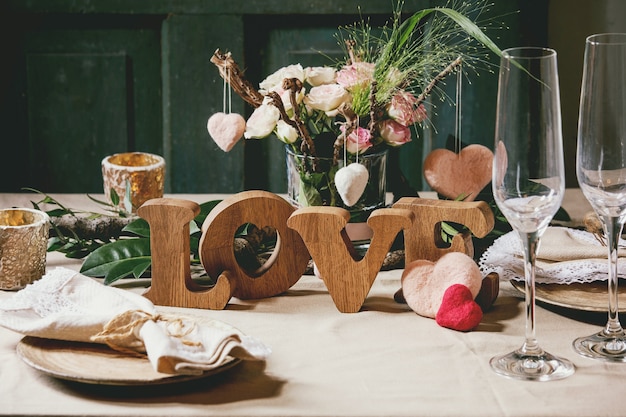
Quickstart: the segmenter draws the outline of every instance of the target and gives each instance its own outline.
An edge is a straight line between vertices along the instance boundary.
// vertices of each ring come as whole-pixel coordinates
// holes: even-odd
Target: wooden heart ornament
[[[358,163],[352,163],[347,166],[340,168],[335,175],[335,183],[337,190],[346,206],[350,207],[357,203],[366,188],[369,178],[369,174],[366,167]]]
[[[431,188],[449,199],[456,199],[460,196],[465,196],[464,201],[473,201],[481,190],[491,181],[493,154],[489,148],[478,144],[471,144],[461,150],[458,154],[446,149],[435,149],[426,158],[424,162],[424,177]]]
[[[207,130],[217,145],[225,152],[229,152],[241,138],[245,132],[246,124],[245,120],[241,115],[234,113],[227,114],[222,112],[219,112],[212,115],[207,122]]]
[[[482,276],[478,266],[472,258],[462,252],[450,252],[439,259],[436,263],[425,260],[416,260],[407,265],[402,275],[402,290],[404,298],[411,309],[421,316],[435,318],[443,302],[445,293],[452,285],[461,284],[470,290],[472,301],[478,294],[482,285]]]

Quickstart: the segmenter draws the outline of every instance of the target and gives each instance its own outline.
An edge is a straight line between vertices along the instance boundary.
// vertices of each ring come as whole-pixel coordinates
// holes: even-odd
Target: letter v
[[[365,300],[396,235],[402,230],[410,229],[415,215],[410,210],[389,208],[380,209],[373,212],[367,222],[374,232],[367,252],[363,259],[358,260],[354,248],[347,235],[345,228],[350,216],[347,210],[335,207],[317,207],[298,208],[287,220],[288,226],[300,234],[338,310],[345,313],[358,312]]]

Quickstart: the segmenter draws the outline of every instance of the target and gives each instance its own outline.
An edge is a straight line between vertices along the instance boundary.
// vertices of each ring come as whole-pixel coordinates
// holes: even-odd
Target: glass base
[[[589,358],[603,360],[613,362],[626,362],[626,336],[623,332],[617,335],[609,335],[604,332],[600,332],[589,336],[576,339],[573,343],[574,350],[581,355]]]
[[[499,375],[515,379],[539,381],[548,381],[562,379],[572,375],[575,370],[575,366],[569,360],[557,357],[545,352],[538,355],[529,355],[518,350],[501,356],[494,357],[490,360],[490,364],[493,370]]]

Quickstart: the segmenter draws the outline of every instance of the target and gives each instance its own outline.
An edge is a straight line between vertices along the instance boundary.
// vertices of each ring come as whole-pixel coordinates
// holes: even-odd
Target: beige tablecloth
[[[552,415],[575,416],[618,416],[626,414],[626,365],[598,362],[578,356],[570,345],[574,338],[596,332],[606,316],[585,316],[586,322],[543,308],[537,310],[537,338],[546,350],[572,360],[577,368],[575,375],[565,380],[539,383],[505,379],[495,374],[488,364],[490,357],[518,348],[522,343],[524,331],[523,301],[519,293],[507,284],[503,285],[500,297],[475,331],[463,333],[439,327],[434,320],[420,317],[393,299],[402,270],[380,273],[361,311],[354,314],[344,314],[337,311],[322,281],[312,276],[304,276],[285,294],[267,299],[248,301],[233,299],[224,311],[197,310],[193,312],[224,321],[265,342],[273,351],[266,363],[245,363],[217,376],[173,386],[114,389],[103,386],[67,383],[47,376],[22,363],[15,353],[15,346],[22,336],[0,328],[0,415],[163,416],[445,416],[535,416]],[[48,269],[59,265],[79,269],[80,262],[68,260],[55,253],[49,256]],[[18,199],[0,195],[0,205],[7,206]],[[0,291],[0,302],[12,294]],[[143,288],[130,286],[128,290],[142,292]]]

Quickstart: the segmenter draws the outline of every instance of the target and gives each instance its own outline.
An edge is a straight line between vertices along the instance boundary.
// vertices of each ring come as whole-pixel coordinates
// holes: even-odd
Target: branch
[[[211,57],[210,61],[215,64],[219,71],[220,76],[224,79],[241,98],[255,108],[259,107],[262,104],[264,96],[246,79],[236,62],[232,58],[230,53],[223,54],[218,48]]]
[[[117,239],[123,234],[122,229],[131,222],[137,219],[137,216],[125,217],[121,217],[105,215],[94,217],[90,214],[80,215],[68,214],[58,217],[51,217],[51,221],[58,230],[64,235],[75,236],[81,239],[99,239],[104,241],[108,241],[112,238]]]

